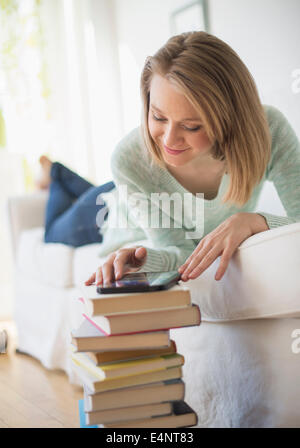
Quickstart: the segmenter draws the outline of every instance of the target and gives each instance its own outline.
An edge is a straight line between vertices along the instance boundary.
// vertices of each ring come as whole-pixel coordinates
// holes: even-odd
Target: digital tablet
[[[166,272],[129,273],[125,275],[119,280],[110,283],[105,285],[101,285],[97,287],[97,292],[101,294],[114,294],[136,292],[153,291],[162,290],[166,290],[178,283],[181,278],[181,274],[177,271],[168,271]]]

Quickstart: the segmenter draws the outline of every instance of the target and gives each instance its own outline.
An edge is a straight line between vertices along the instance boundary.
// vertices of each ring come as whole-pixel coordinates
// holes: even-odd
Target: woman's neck
[[[226,173],[226,166],[225,162],[215,161],[215,164],[210,163],[209,165],[199,166],[191,168],[186,166],[182,167],[167,166],[168,170],[179,183],[187,190],[194,194],[199,193],[204,193],[204,198],[209,200],[213,199],[217,196],[224,173]]]
[[[220,161],[213,159],[208,159],[200,163],[191,163],[181,166],[175,166],[167,164],[167,168],[170,173],[175,177],[184,178],[188,177],[188,178],[196,180],[199,179],[199,176],[207,178],[214,177],[225,173],[227,168],[225,161]]]

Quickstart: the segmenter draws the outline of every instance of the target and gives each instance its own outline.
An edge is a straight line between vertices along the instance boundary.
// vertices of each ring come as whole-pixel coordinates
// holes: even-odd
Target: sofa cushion
[[[52,286],[66,288],[75,285],[79,286],[92,275],[96,268],[100,266],[108,256],[99,257],[99,253],[101,245],[100,243],[91,244],[76,248],[57,243],[44,243],[44,228],[33,228],[22,232],[19,243],[17,254],[17,265],[20,270],[31,278]],[[144,244],[152,247],[150,243],[146,240],[140,240],[128,243],[124,243],[121,247],[129,247],[138,244]]]
[[[72,267],[74,250],[72,247],[56,243],[49,243],[45,244],[43,240],[44,227],[26,230],[21,233],[17,254],[17,265],[20,270],[30,278],[35,279],[42,283],[58,287],[68,287],[72,286]]]

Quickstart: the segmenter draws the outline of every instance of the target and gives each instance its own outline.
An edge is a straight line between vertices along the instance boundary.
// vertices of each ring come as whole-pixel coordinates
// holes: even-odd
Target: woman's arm
[[[236,250],[243,241],[255,234],[268,230],[268,227],[263,217],[255,213],[239,212],[229,217],[216,228],[202,239],[193,252],[179,269],[183,281],[196,278],[200,275],[220,256],[220,262],[215,276],[215,280],[221,280],[226,271],[231,258]]]
[[[300,144],[293,130],[283,115],[276,108],[269,108],[269,119],[272,138],[272,153],[270,162],[267,169],[266,178],[273,182],[287,214],[287,218],[259,211],[255,213],[237,213],[227,219],[209,234],[204,237],[193,252],[179,269],[182,280],[195,279],[215,261],[220,256],[220,263],[214,279],[220,280],[225,273],[229,262],[237,247],[246,239],[255,234],[266,230],[300,221]]]
[[[265,218],[270,229],[289,224],[295,223],[300,221],[300,143],[294,131],[285,117],[280,111],[272,107],[269,111],[270,117],[270,128],[272,136],[272,153],[270,162],[268,166],[266,178],[273,182],[283,206],[288,216],[284,217],[263,212],[258,210],[257,213]]]

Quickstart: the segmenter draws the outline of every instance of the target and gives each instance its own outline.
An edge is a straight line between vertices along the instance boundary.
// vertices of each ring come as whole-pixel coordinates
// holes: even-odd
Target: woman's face
[[[206,161],[211,158],[211,149],[212,145],[202,125],[200,117],[189,101],[166,79],[159,75],[155,74],[152,79],[150,87],[150,101],[148,119],[148,125],[150,134],[160,150],[164,160],[167,164],[174,166],[182,166],[189,163],[202,162]],[[167,151],[167,149],[174,150],[174,155]]]

